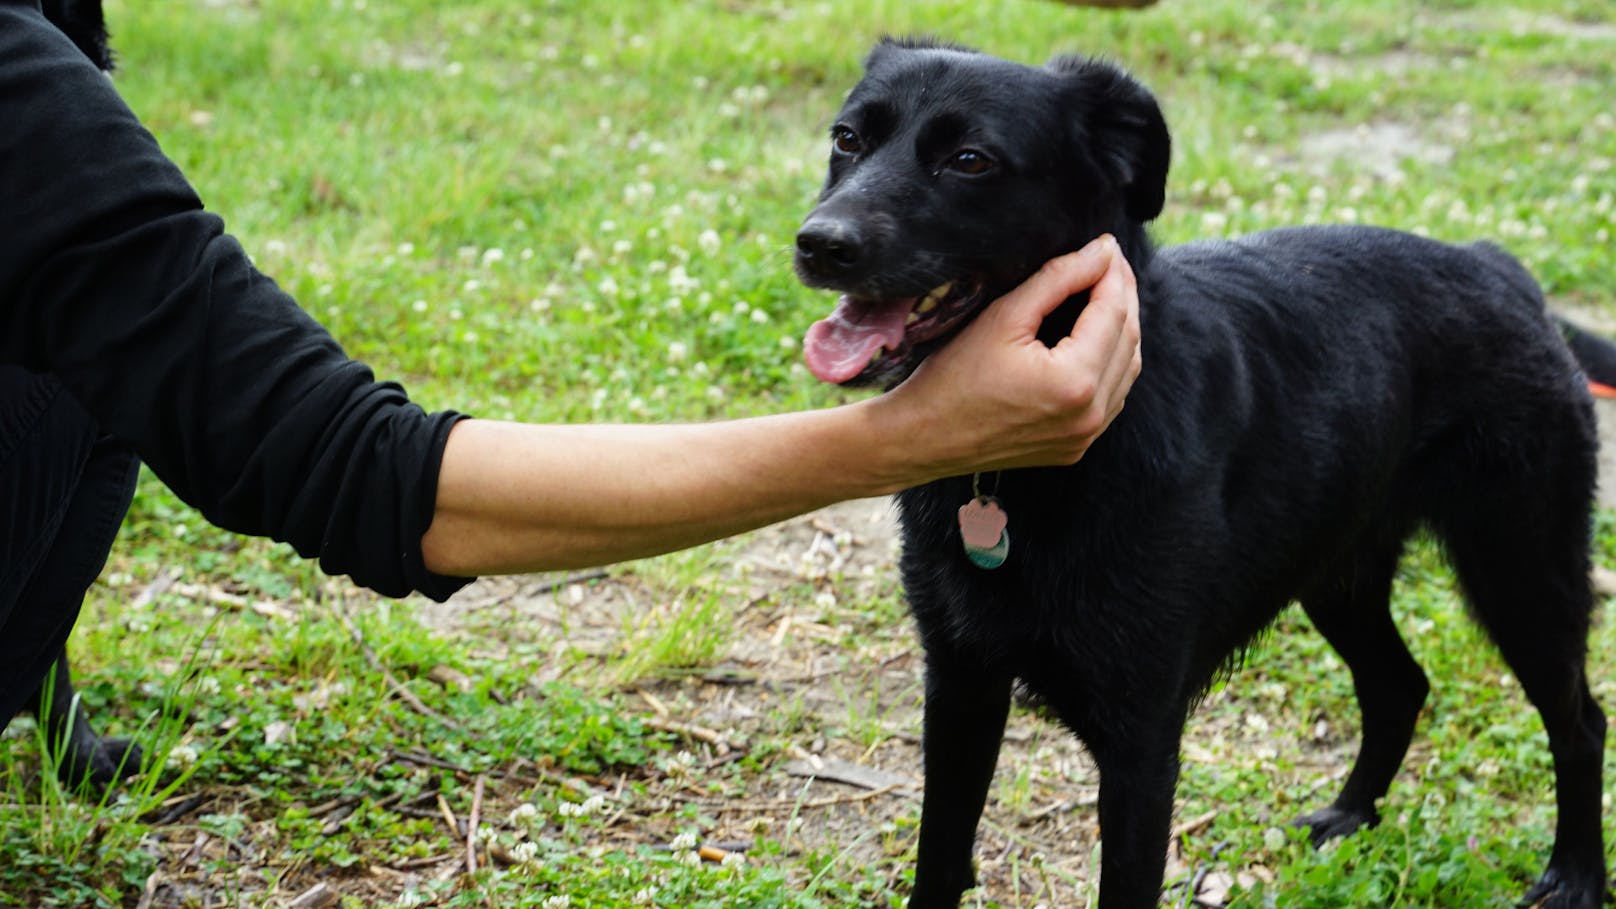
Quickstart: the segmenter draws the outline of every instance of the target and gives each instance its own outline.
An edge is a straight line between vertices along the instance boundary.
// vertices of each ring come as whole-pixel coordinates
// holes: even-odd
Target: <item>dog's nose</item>
[[[820,270],[843,270],[858,265],[864,254],[864,241],[857,224],[849,219],[814,217],[804,223],[796,238],[797,255],[802,264]]]

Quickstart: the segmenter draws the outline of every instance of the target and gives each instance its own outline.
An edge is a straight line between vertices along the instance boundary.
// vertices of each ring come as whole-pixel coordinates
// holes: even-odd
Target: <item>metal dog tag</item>
[[[997,500],[990,496],[979,495],[959,508],[958,518],[964,550],[970,562],[984,569],[993,569],[1002,565],[1008,556],[1009,538],[1007,528],[1008,517]]]

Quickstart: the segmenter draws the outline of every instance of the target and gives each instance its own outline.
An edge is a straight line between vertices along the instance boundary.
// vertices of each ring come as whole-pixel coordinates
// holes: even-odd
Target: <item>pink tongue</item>
[[[882,346],[895,350],[903,341],[905,321],[914,303],[912,298],[877,302],[857,301],[844,295],[828,317],[813,324],[805,335],[804,356],[809,370],[822,381],[841,384],[861,373]]]

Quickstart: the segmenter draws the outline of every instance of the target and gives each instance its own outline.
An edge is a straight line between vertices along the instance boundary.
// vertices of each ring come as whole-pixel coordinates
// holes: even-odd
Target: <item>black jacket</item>
[[[319,556],[322,568],[394,597],[414,590],[442,600],[466,582],[426,571],[419,540],[431,522],[443,446],[458,413],[426,414],[394,382],[377,382],[369,368],[347,356],[331,336],[249,260],[95,66],[29,2],[0,0],[0,361],[55,375],[107,433],[126,441],[171,489],[220,527],[288,542],[303,556]]]

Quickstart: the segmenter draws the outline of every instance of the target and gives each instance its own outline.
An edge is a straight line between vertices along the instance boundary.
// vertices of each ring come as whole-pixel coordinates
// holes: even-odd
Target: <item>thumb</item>
[[[1105,233],[1077,251],[1053,259],[1046,263],[1032,276],[1003,298],[1004,317],[1019,329],[1035,333],[1045,318],[1071,296],[1095,285],[1106,273],[1114,257],[1119,257],[1115,237]]]

